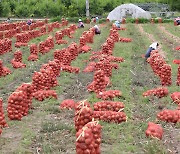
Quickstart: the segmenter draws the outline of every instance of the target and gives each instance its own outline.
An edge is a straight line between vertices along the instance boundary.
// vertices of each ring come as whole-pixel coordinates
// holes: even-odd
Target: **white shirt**
[[[98,29],[100,28],[96,25],[95,24],[94,28]]]
[[[155,42],[153,43],[148,47],[151,47],[155,49],[156,51],[157,47],[157,44],[159,43]]]

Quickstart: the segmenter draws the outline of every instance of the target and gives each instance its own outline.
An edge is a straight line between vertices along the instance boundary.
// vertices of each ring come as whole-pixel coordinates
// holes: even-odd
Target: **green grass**
[[[67,130],[72,131],[73,129],[73,127],[71,127],[63,123],[57,122],[57,123],[50,121],[49,122],[47,121],[42,124],[42,128],[41,132],[45,133],[48,132],[50,133],[56,131],[63,130]]]
[[[171,24],[163,24],[163,25],[166,29],[168,31],[174,35],[180,37],[180,32],[179,34],[180,29],[179,26],[174,26]]]

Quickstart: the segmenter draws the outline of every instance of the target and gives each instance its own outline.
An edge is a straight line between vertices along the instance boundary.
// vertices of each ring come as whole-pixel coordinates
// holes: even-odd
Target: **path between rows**
[[[180,44],[180,38],[179,37],[174,35],[167,30],[166,29],[163,25],[158,25],[158,28],[166,34],[171,38],[174,40],[172,40],[174,44],[176,43]]]
[[[174,59],[179,59],[180,57],[179,51],[175,50],[175,46],[176,48],[179,44],[180,46],[180,44],[177,43],[179,43],[177,39],[175,42],[175,39],[174,41],[172,37],[172,40],[169,35],[159,28],[157,29],[159,29],[156,33],[157,37],[160,39],[162,44],[164,44],[164,45],[168,50],[166,51],[170,50],[168,51],[174,56],[173,59],[176,58]],[[167,61],[169,58],[170,57],[166,57]]]
[[[142,26],[142,24],[137,24],[137,26],[139,30],[141,33],[141,34],[145,35],[153,42],[158,42],[154,37],[153,35],[146,32],[144,30]],[[161,46],[159,46],[158,50],[162,57],[165,58],[167,56],[165,52],[163,51]]]

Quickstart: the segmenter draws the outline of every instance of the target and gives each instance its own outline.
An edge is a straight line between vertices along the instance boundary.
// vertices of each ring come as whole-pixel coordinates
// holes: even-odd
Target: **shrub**
[[[170,23],[174,21],[171,19],[163,19],[163,23]]]
[[[80,17],[69,17],[68,20],[69,22],[73,22],[77,23],[79,18]],[[83,22],[84,22],[82,18],[81,18]]]
[[[16,8],[15,13],[18,17],[28,17],[30,15],[29,11],[29,7],[28,9],[27,5],[26,5],[20,4],[22,5],[18,5]]]
[[[131,18],[127,18],[126,21],[128,23],[135,23],[135,19]]]
[[[106,22],[106,18],[101,18],[103,19],[99,19],[99,23],[103,23]]]
[[[0,13],[2,17],[3,16],[6,17],[10,15],[11,14],[11,10],[10,5],[8,2],[4,2],[2,5],[2,13]],[[1,11],[1,10],[0,9],[0,11]]]
[[[50,21],[52,22],[56,22],[56,21],[60,22],[62,17],[60,16],[56,16],[58,17],[51,18]]]
[[[147,23],[151,20],[143,18],[139,18],[139,23]]]

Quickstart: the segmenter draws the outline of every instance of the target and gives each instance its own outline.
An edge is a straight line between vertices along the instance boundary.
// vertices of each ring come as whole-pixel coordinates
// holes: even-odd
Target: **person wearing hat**
[[[151,44],[147,50],[145,56],[145,62],[150,56],[152,51],[157,49],[159,45],[159,43],[157,42],[155,42]]]
[[[28,25],[30,26],[32,23],[32,19],[29,19],[27,22]]]
[[[179,17],[175,19],[175,22],[178,24],[176,25],[180,25],[180,17]]]
[[[117,28],[120,28],[120,23],[117,19],[114,24]]]
[[[81,19],[79,19],[78,21],[79,25],[78,23],[78,28],[84,28],[84,25]]]
[[[6,22],[10,23],[11,21],[9,17],[8,17],[6,21]]]
[[[99,21],[99,17],[97,15],[95,19],[96,21],[97,24]]]

